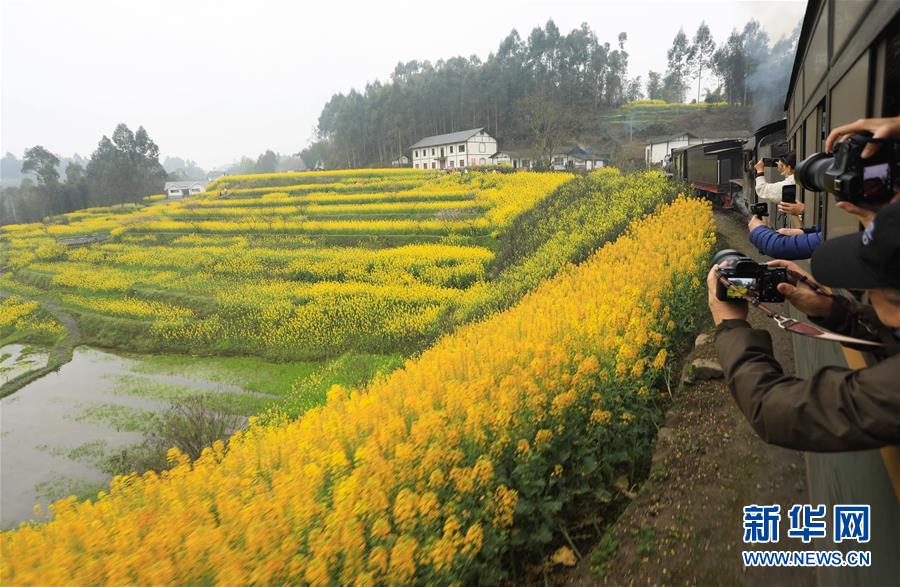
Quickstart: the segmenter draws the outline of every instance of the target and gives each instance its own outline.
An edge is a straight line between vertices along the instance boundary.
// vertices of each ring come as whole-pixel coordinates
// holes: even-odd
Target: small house
[[[169,199],[176,199],[190,196],[205,192],[206,182],[201,180],[193,180],[189,181],[171,181],[165,183],[164,192]]]
[[[396,168],[405,167],[410,167],[410,159],[406,155],[402,155],[391,162],[391,166]]]
[[[576,144],[564,147],[554,152],[551,163],[551,169],[558,170],[578,170],[589,171],[600,168],[605,166],[607,158],[605,155],[598,154],[588,147]]]

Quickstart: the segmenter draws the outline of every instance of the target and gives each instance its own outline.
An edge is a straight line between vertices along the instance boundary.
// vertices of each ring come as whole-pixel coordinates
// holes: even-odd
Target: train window
[[[819,116],[817,108],[808,116],[804,124],[803,147],[803,158],[815,152],[819,151]],[[821,216],[819,212],[819,203],[821,199],[821,194],[815,192],[804,190],[803,195],[807,211],[804,217],[804,225],[811,226],[821,220]]]
[[[885,60],[884,81],[883,85],[884,91],[881,116],[895,116],[900,115],[900,17],[896,17],[891,25],[887,34]]]
[[[834,0],[833,44],[832,45],[835,59],[842,49],[845,42],[849,37],[862,15],[864,14],[871,2],[863,0]]]
[[[789,125],[799,120],[802,115],[804,102],[803,99],[803,72],[801,67],[797,81],[794,87],[794,94],[793,99],[795,120],[789,120]]]
[[[823,77],[828,67],[828,3],[823,5],[822,11],[810,40],[804,63],[804,94],[807,101],[811,99],[814,91]]]

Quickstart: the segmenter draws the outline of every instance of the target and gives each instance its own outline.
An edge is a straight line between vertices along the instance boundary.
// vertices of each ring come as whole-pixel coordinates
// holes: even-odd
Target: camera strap
[[[882,343],[846,336],[829,331],[809,323],[800,321],[772,310],[760,301],[757,296],[746,295],[738,288],[726,279],[719,276],[719,281],[727,288],[737,293],[737,297],[747,302],[758,309],[771,319],[781,328],[794,334],[846,344],[861,345],[873,347],[882,347],[889,346]],[[788,270],[789,274],[798,281],[804,283],[819,295],[834,298],[835,296],[827,291],[818,284],[801,274]]]

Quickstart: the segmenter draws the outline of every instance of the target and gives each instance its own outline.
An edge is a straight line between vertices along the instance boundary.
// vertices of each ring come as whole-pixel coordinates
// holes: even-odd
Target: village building
[[[551,168],[555,170],[578,170],[589,171],[600,168],[605,166],[608,157],[597,153],[588,147],[577,145],[566,146],[553,154]]]
[[[592,149],[583,145],[567,145],[555,150],[551,159],[550,168],[556,170],[568,170],[591,171],[605,166],[608,160],[608,156],[596,152]],[[525,147],[514,147],[508,150],[500,151],[491,158],[493,164],[500,165],[509,165],[516,169],[533,169],[541,163],[541,156],[533,149]]]
[[[205,192],[206,181],[202,180],[190,180],[186,181],[171,181],[165,183],[164,191],[167,197],[171,199],[181,198]]]
[[[401,155],[401,156],[391,161],[391,166],[396,168],[403,167],[410,167],[410,159],[405,155]]]
[[[647,167],[662,166],[667,163],[673,149],[730,139],[742,139],[748,137],[751,133],[745,130],[728,130],[724,131],[710,131],[699,134],[695,134],[687,131],[672,135],[651,138],[645,146],[645,163]]]
[[[498,151],[497,140],[482,128],[467,130],[427,137],[420,140],[409,148],[412,155],[412,167],[422,169],[455,169],[492,164],[491,157]]]

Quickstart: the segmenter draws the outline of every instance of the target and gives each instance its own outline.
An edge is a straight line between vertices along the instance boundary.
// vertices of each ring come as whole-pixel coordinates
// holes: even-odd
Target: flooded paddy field
[[[75,352],[71,362],[0,400],[0,526],[7,528],[33,517],[35,504],[45,507],[54,500],[71,495],[87,498],[106,487],[124,451],[141,443],[153,422],[154,415],[166,411],[177,401],[201,395],[214,399],[215,409],[235,415],[250,415],[263,410],[278,397],[271,386],[267,391],[252,390],[264,386],[249,376],[254,371],[246,369],[243,377],[236,376],[235,370],[216,364],[204,366],[204,359],[184,357],[201,365],[196,369],[183,369],[179,358],[153,357],[126,357],[80,346]],[[18,363],[15,375],[46,360],[46,354],[32,352],[26,361],[18,358],[25,349],[19,344],[2,348],[4,369]],[[260,381],[269,379],[279,367],[251,359],[244,360],[245,366],[255,363]],[[284,367],[294,376],[297,367]],[[188,372],[189,378],[171,371]]]

